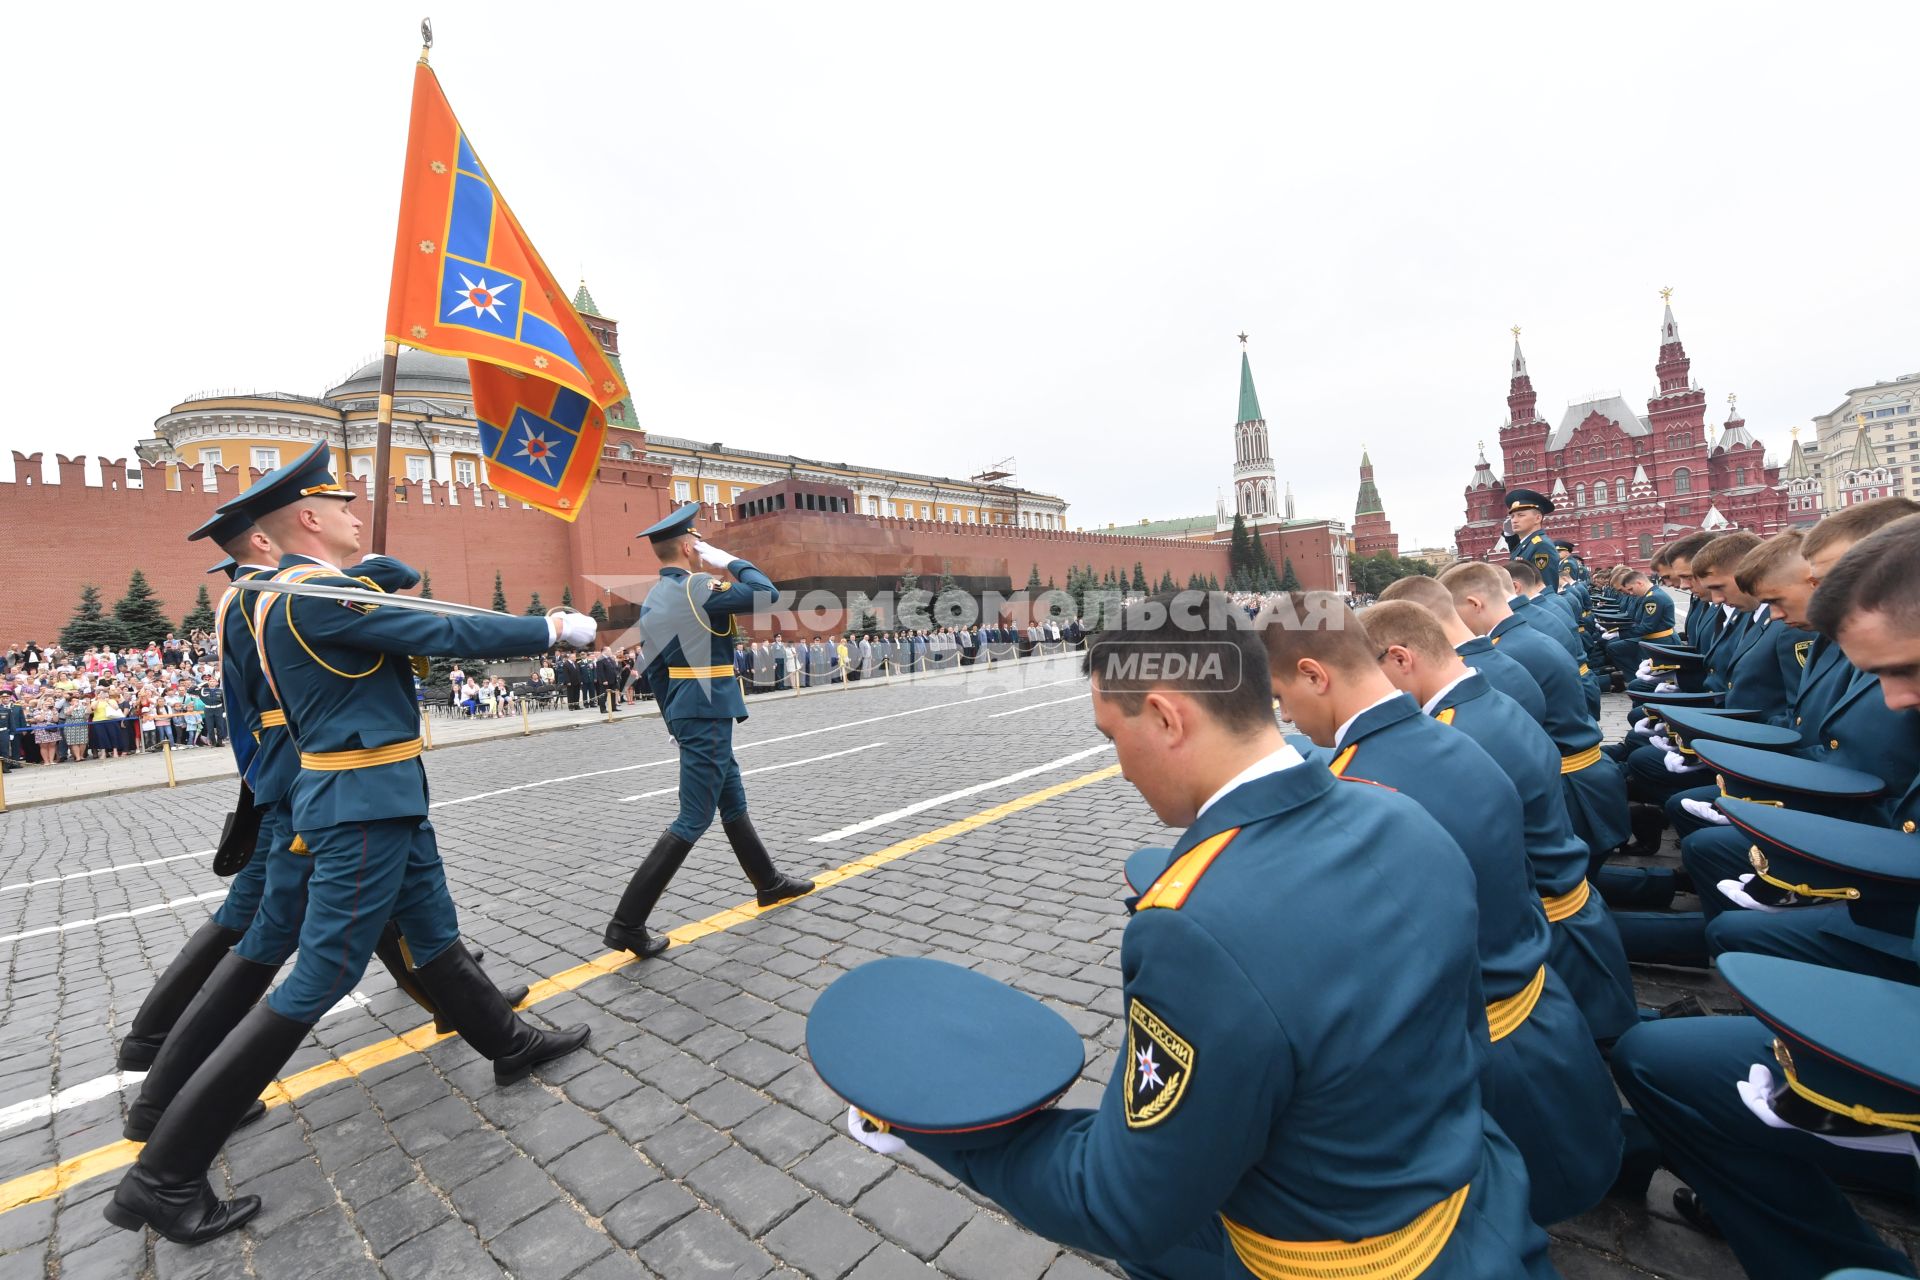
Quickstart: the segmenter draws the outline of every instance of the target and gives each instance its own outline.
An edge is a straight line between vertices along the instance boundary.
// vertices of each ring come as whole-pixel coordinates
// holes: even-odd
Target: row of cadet
[[[1696,589],[1685,642],[1671,644],[1671,597],[1633,573],[1591,581],[1567,547],[1536,563],[1538,517],[1519,519],[1513,565],[1469,564],[1395,584],[1361,616],[1321,593],[1289,597],[1248,635],[1231,626],[1198,636],[1140,616],[1089,641],[1095,723],[1115,744],[1124,774],[1181,839],[1128,860],[1131,918],[1121,948],[1126,1047],[1097,1109],[1051,1107],[1083,1066],[1079,1038],[1058,1016],[1003,986],[926,961],[887,960],[856,970],[824,993],[809,1020],[808,1048],[824,1080],[851,1104],[848,1132],[879,1151],[913,1146],[1048,1238],[1118,1259],[1131,1276],[1505,1277],[1554,1275],[1543,1229],[1616,1195],[1640,1200],[1660,1164],[1683,1180],[1674,1205],[1693,1226],[1723,1235],[1750,1276],[1813,1280],[1848,1266],[1912,1276],[1912,1261],[1860,1219],[1842,1187],[1913,1197],[1920,1113],[1920,960],[1914,930],[1920,880],[1912,773],[1886,778],[1920,725],[1920,523],[1911,506],[1862,504],[1816,534],[1801,596],[1741,630],[1811,626],[1781,677],[1806,737],[1746,707],[1749,644],[1722,656],[1724,688],[1684,688],[1735,614],[1758,608],[1744,536],[1730,572],[1662,561]],[[1716,770],[1702,806],[1725,820],[1752,869],[1711,888],[1774,942],[1720,955],[1719,972],[1752,1016],[1706,1016],[1697,1002],[1659,1012],[1636,1007],[1623,931],[1597,889],[1638,878],[1607,856],[1633,846],[1626,771],[1601,738],[1580,630],[1589,621],[1602,645],[1629,641],[1650,659],[1632,691],[1671,752]],[[1293,734],[1281,737],[1264,682],[1160,683],[1140,676],[1139,647],[1248,643]],[[1877,775],[1829,759],[1863,731]],[[978,1027],[1022,1028],[981,1047]]]

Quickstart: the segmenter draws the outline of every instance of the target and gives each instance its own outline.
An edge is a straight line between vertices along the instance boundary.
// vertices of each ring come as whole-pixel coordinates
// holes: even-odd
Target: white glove
[[[1787,908],[1764,904],[1756,900],[1745,892],[1745,886],[1755,878],[1752,873],[1747,873],[1736,879],[1726,879],[1718,882],[1717,887],[1723,896],[1742,908],[1765,913],[1779,913]]]
[[[563,643],[575,649],[585,649],[592,646],[597,637],[598,625],[590,616],[571,611],[557,611],[549,615],[552,642]]]
[[[1671,752],[1675,750],[1671,742],[1662,733],[1654,732],[1649,736],[1649,744],[1657,747],[1664,751]]]
[[[1651,679],[1653,674],[1653,663],[1651,657],[1642,661],[1636,670],[1635,679]]]
[[[1713,804],[1695,799],[1688,798],[1681,801],[1684,810],[1698,819],[1713,825],[1730,825],[1730,820],[1717,809]]]
[[[856,1107],[850,1106],[846,1118],[847,1131],[860,1144],[882,1155],[894,1155],[904,1150],[907,1144],[890,1133],[871,1128]]]
[[[1783,1119],[1773,1109],[1770,1101],[1775,1085],[1771,1070],[1763,1064],[1753,1064],[1745,1081],[1736,1082],[1736,1088],[1743,1102],[1759,1120],[1770,1128],[1805,1133],[1846,1149],[1910,1156],[1920,1162],[1920,1141],[1905,1132],[1882,1135],[1854,1137],[1827,1136],[1800,1129]]]
[[[1603,630],[1601,634],[1604,640],[1612,641],[1618,639],[1618,632],[1615,630]]]
[[[1654,692],[1659,693],[1663,693],[1678,692],[1678,687],[1676,683],[1668,681],[1664,681],[1656,685]]]
[[[1703,764],[1689,764],[1683,755],[1669,750],[1663,758],[1663,762],[1667,771],[1673,774],[1684,774],[1698,771],[1707,767]]]
[[[695,549],[702,561],[713,568],[724,570],[736,559],[729,553],[719,549],[701,540],[696,540]]]

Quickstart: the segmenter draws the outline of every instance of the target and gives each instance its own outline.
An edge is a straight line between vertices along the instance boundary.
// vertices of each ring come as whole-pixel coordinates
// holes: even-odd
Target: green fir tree
[[[502,577],[500,571],[496,570],[495,580],[491,605],[492,610],[503,614],[508,612],[508,607],[503,587]]]
[[[608,617],[607,612],[601,600],[595,599],[588,613],[603,629],[608,623]]]
[[[527,616],[541,616],[545,614],[546,609],[541,600],[540,593],[536,590],[532,593],[529,605],[525,612]]]
[[[567,584],[563,586],[563,591],[561,599],[561,607],[565,608],[570,610],[574,608],[574,604],[570,584]]]
[[[162,603],[150,586],[143,572],[137,568],[132,571],[127,592],[113,607],[113,618],[122,630],[125,643],[142,645],[161,642],[173,628],[163,611]]]
[[[1279,580],[1278,589],[1282,591],[1300,591],[1302,587],[1290,557],[1286,557],[1284,561],[1284,570]]]
[[[206,584],[202,582],[199,587],[194,607],[183,617],[179,634],[188,636],[197,631],[212,631],[215,626],[215,618]]]
[[[101,605],[99,588],[91,583],[82,586],[80,602],[73,616],[59,634],[59,642],[62,648],[77,654],[91,647],[113,646],[117,648],[125,642],[125,633],[116,620],[107,616]]]

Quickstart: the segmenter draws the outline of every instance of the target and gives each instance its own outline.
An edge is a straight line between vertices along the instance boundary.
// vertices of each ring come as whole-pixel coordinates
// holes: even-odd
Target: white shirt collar
[[[1199,809],[1195,816],[1195,821],[1218,801],[1237,788],[1263,777],[1274,774],[1304,763],[1303,759],[1293,747],[1283,742],[1277,750],[1249,766],[1231,779],[1210,797]]]
[[[1369,711],[1401,696],[1399,690],[1395,689],[1372,704],[1358,712],[1341,725],[1336,734],[1334,749],[1337,750],[1344,746],[1345,739],[1355,722]]]
[[[1436,708],[1453,689],[1477,673],[1470,667],[1469,669],[1448,683],[1422,706],[1423,713],[1429,716],[1433,715]]]

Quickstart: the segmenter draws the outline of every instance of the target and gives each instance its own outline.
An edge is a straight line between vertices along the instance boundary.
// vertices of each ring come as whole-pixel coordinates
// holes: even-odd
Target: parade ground
[[[137,1149],[119,1135],[138,1077],[114,1074],[115,1045],[154,979],[224,891],[208,863],[235,788],[230,775],[162,787],[132,768],[89,767],[96,793],[48,798],[0,815],[0,960],[7,972],[0,1032],[0,1280],[187,1280],[192,1277],[594,1280],[782,1275],[1073,1280],[1111,1270],[1029,1234],[922,1159],[869,1153],[840,1129],[846,1107],[822,1086],[806,1060],[806,1014],[822,988],[852,967],[884,955],[929,955],[969,966],[1042,998],[1084,1036],[1088,1062],[1066,1105],[1097,1104],[1123,1036],[1118,961],[1126,853],[1169,840],[1094,729],[1076,657],[754,701],[735,738],[757,824],[783,868],[819,879],[813,895],[761,911],[716,827],[698,846],[654,917],[674,946],[646,963],[606,951],[600,932],[629,875],[676,808],[676,750],[651,712],[576,717],[530,736],[445,737],[428,758],[434,821],[464,931],[498,984],[531,983],[530,1014],[549,1024],[590,1023],[590,1044],[514,1086],[496,1087],[489,1064],[458,1039],[439,1037],[378,965],[317,1027],[276,1085],[266,1119],[235,1134],[214,1170],[215,1189],[259,1192],[266,1207],[246,1228],[191,1250],[109,1226],[100,1209]],[[1725,1246],[1678,1223],[1662,1173],[1643,1204],[1608,1203],[1555,1230],[1555,1262],[1570,1279],[1651,1275],[1696,1280],[1740,1274]],[[1644,1004],[1695,991],[1715,1010],[1735,1004],[1718,983],[1642,969]],[[1916,1224],[1870,1202],[1868,1215],[1914,1246]],[[1618,734],[1625,702],[1609,697],[1606,727]]]

